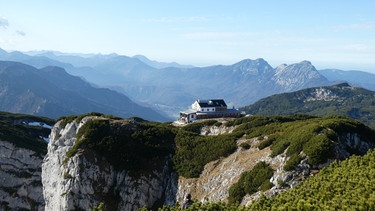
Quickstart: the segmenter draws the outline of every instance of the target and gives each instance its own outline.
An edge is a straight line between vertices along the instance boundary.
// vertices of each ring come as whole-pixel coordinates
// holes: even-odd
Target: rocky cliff
[[[270,165],[274,171],[274,174],[269,181],[275,185],[269,190],[264,192],[260,191],[250,195],[246,195],[243,199],[241,204],[247,206],[254,200],[256,200],[263,194],[270,197],[276,195],[280,192],[293,187],[305,178],[312,176],[335,160],[342,160],[349,157],[355,151],[360,154],[364,154],[370,149],[374,148],[374,143],[368,141],[355,132],[346,132],[337,137],[338,142],[334,147],[334,157],[319,165],[312,165],[308,163],[307,157],[301,160],[296,168],[290,171],[285,171],[284,168],[289,158],[285,152],[277,156],[271,158],[271,148],[267,147],[261,150],[257,147],[262,140],[268,139],[268,135],[262,138],[242,138],[237,141],[238,149],[228,157],[213,161],[207,164],[204,169],[199,178],[186,178],[180,177],[178,181],[178,186],[177,199],[181,203],[184,197],[187,193],[191,193],[197,200],[203,203],[208,202],[226,202],[229,195],[229,188],[238,181],[242,173],[246,171],[250,171],[259,161],[264,161]],[[231,133],[234,127],[216,126],[208,126],[201,129],[201,135],[218,135],[226,132]],[[251,147],[248,149],[241,147],[245,142]]]
[[[176,174],[171,171],[170,164],[170,159],[167,155],[163,160],[164,165],[158,165],[155,169],[150,169],[135,175],[130,171],[126,170],[118,170],[105,159],[92,150],[82,150],[69,159],[66,154],[76,143],[76,135],[78,131],[87,121],[97,117],[85,117],[79,122],[74,121],[63,127],[60,122],[55,125],[52,130],[48,147],[48,152],[44,160],[42,167],[42,175],[43,191],[46,205],[44,210],[75,210],[79,209],[86,210],[91,209],[103,202],[108,210],[136,210],[141,207],[156,207],[165,204],[172,204],[175,200],[175,195],[177,184]]]
[[[0,141],[0,210],[44,210],[44,205],[43,192],[41,180],[41,166],[43,159],[41,155],[32,150],[18,147],[7,141]]]
[[[55,124],[53,120],[47,118],[20,114],[16,114],[0,112],[0,210],[44,210],[44,204],[43,191],[41,179],[41,166],[46,150],[47,145],[46,141],[50,130],[50,125]]]

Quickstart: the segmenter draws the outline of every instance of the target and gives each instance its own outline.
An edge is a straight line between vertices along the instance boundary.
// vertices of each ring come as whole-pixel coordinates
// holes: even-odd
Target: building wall
[[[218,118],[228,117],[231,118],[236,118],[241,117],[241,114],[239,113],[212,113],[214,114],[206,113],[202,113],[197,115],[197,119],[201,119]]]
[[[215,107],[203,107],[205,108],[200,108],[199,112],[200,111],[201,112],[215,112],[216,111]]]
[[[226,107],[217,107],[219,108],[212,106],[214,107],[203,107],[205,108],[200,107],[199,103],[197,102],[199,101],[195,101],[192,105],[192,109],[193,109],[200,112],[209,112],[224,111],[226,110]]]
[[[182,122],[188,123],[196,120],[197,118],[197,114],[195,113],[185,113],[181,112],[180,115],[179,121]]]
[[[201,111],[201,108],[198,102],[196,101],[192,104],[191,108],[192,106],[192,110],[193,109],[197,111]]]
[[[189,121],[195,121],[197,118],[197,114],[196,113],[192,113],[190,114],[189,115]]]
[[[225,117],[233,117],[231,118],[241,117],[241,116],[240,112],[233,112],[232,109],[227,110],[227,106],[217,106],[219,105],[218,103],[212,103],[208,105],[213,105],[211,106],[203,107],[200,106],[200,104],[207,105],[206,101],[201,102],[203,101],[196,100],[191,106],[192,110],[191,110],[187,112],[181,112],[179,121],[187,123],[192,122],[198,119],[220,118]],[[223,104],[221,103],[219,104],[221,105]]]

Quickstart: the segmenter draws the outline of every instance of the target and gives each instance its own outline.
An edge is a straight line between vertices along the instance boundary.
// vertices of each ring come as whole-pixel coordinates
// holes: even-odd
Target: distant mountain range
[[[70,75],[63,69],[59,67],[49,66],[41,69],[37,69],[29,65],[17,62],[4,61],[0,61],[0,110],[9,112],[30,114],[55,118],[75,114],[79,114],[91,112],[100,112],[106,114],[111,114],[122,117],[129,117],[136,116],[155,121],[164,121],[169,120],[165,116],[149,108],[138,105],[122,94],[107,88],[96,88],[78,77]]]
[[[365,88],[375,90],[375,80],[371,80],[375,75],[359,71],[348,72],[339,70],[324,70],[318,71],[308,60],[289,65],[283,64],[275,68],[269,65],[265,60],[260,58],[255,60],[247,59],[231,65],[219,65],[204,67],[196,67],[180,65],[176,63],[164,63],[152,61],[141,55],[130,57],[115,54],[105,55],[92,55],[68,54],[47,51],[23,53],[19,52],[7,52],[0,49],[0,60],[16,61],[31,65],[37,68],[43,68],[47,66],[57,66],[65,69],[69,74],[78,76],[97,87],[103,87],[118,91],[125,95],[135,102],[156,109],[160,112],[165,113],[171,118],[176,118],[181,110],[185,110],[197,99],[224,98],[229,106],[242,107],[253,103],[261,99],[275,94],[295,91],[312,87],[332,85],[344,81],[354,86],[361,86]]]
[[[318,71],[326,78],[331,81],[345,81],[349,83],[353,86],[362,87],[371,90],[375,91],[375,74],[372,74],[367,72],[351,70],[350,71],[346,71],[335,69],[325,69]]]
[[[342,83],[334,86],[318,87],[310,88],[288,93],[277,94],[269,97],[264,98],[251,105],[241,108],[241,110],[253,115],[273,115],[277,116],[281,115],[306,114],[318,116],[335,115],[342,115],[362,122],[375,130],[375,91],[372,91],[357,87],[353,87],[346,83]]]

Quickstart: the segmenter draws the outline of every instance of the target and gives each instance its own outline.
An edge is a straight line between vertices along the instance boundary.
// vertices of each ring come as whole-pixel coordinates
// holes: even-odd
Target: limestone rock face
[[[18,147],[9,142],[0,140],[0,202],[1,200],[0,210],[44,210],[44,205],[43,192],[41,180],[41,166],[43,159],[41,155],[31,150]]]
[[[172,204],[175,200],[175,195],[177,187],[177,177],[170,169],[170,157],[165,157],[165,164],[158,169],[154,169],[139,175],[132,175],[132,173],[126,170],[117,170],[104,158],[97,155],[93,150],[82,150],[77,153],[72,158],[67,158],[66,153],[70,148],[74,146],[76,140],[75,136],[79,129],[87,120],[95,117],[84,117],[80,123],[74,121],[68,124],[64,127],[61,127],[61,122],[57,123],[52,130],[50,142],[48,146],[48,152],[44,160],[42,178],[46,206],[44,210],[73,210],[78,209],[89,210],[103,202],[107,210],[137,210],[144,206],[148,207],[159,206],[166,204]]]
[[[245,142],[252,146],[249,150],[239,147],[237,151],[227,157],[208,163],[205,167],[199,178],[188,179],[183,177],[179,177],[178,184],[177,201],[181,204],[188,193],[191,193],[194,199],[203,203],[208,202],[226,202],[229,195],[229,188],[238,181],[242,173],[251,170],[257,162],[263,161],[269,164],[274,171],[274,175],[270,178],[270,182],[274,185],[271,189],[265,192],[258,192],[244,197],[241,204],[245,206],[249,205],[253,200],[257,200],[263,193],[267,196],[275,196],[280,192],[293,187],[300,182],[304,178],[312,176],[335,160],[342,160],[349,157],[352,153],[347,150],[355,150],[364,154],[369,149],[375,148],[369,143],[361,139],[357,133],[347,133],[338,137],[339,143],[335,147],[335,158],[329,160],[325,163],[316,166],[312,166],[308,164],[307,158],[304,158],[298,165],[295,170],[289,171],[284,171],[284,167],[288,159],[285,152],[275,157],[270,157],[271,152],[270,147],[260,150],[255,146],[260,142],[256,138],[248,139],[242,139],[237,141],[237,146]],[[221,134],[223,128],[220,130],[215,126],[202,127],[201,135],[214,135]]]
[[[228,157],[208,163],[205,167],[199,178],[188,179],[181,177],[179,178],[177,199],[181,204],[187,193],[191,193],[194,198],[195,199],[202,202],[215,202],[226,201],[229,195],[229,189],[233,184],[237,182],[243,172],[251,170],[255,166],[256,162],[266,159],[269,156],[270,152],[269,148],[262,151],[254,148],[247,150],[239,149]]]
[[[209,135],[213,136],[218,135],[230,133],[233,131],[234,127],[218,126],[205,126],[201,128],[201,135]]]

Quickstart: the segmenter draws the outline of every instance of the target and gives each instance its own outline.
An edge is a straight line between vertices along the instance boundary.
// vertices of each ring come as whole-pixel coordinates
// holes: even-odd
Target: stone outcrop
[[[23,148],[17,147],[13,144],[7,141],[0,140],[0,210],[44,210],[43,190],[41,180],[41,165],[43,160],[43,156],[31,150]]]
[[[226,201],[229,195],[228,194],[229,189],[233,184],[237,182],[242,172],[251,170],[257,162],[267,159],[270,154],[269,148],[263,150],[259,150],[256,148],[251,148],[247,150],[239,148],[236,152],[225,158],[208,163],[205,167],[199,178],[188,179],[181,177],[179,178],[177,200],[181,203],[184,197],[187,193],[191,193],[194,198],[202,202],[215,202]],[[252,142],[256,141],[256,138],[249,141]]]
[[[42,180],[44,188],[44,194],[46,203],[45,210],[68,210],[81,209],[86,210],[91,209],[103,202],[108,210],[137,210],[141,207],[145,206],[150,208],[167,204],[173,204],[177,187],[177,177],[170,169],[170,157],[165,157],[165,164],[158,168],[134,176],[131,172],[124,170],[117,170],[106,160],[102,157],[96,155],[94,151],[86,150],[82,150],[70,158],[67,158],[66,153],[75,143],[76,139],[75,136],[80,127],[89,119],[94,117],[86,117],[79,123],[74,121],[61,128],[61,121],[53,127],[48,148],[48,153],[44,160],[42,167]]]
[[[315,174],[335,160],[342,160],[349,157],[352,153],[347,150],[354,150],[363,154],[369,149],[375,148],[372,144],[362,140],[357,133],[347,133],[337,138],[339,143],[335,145],[335,158],[329,160],[325,163],[317,166],[313,166],[309,165],[306,156],[294,170],[290,171],[284,171],[284,166],[289,158],[283,153],[272,158],[270,156],[271,152],[270,147],[260,150],[255,146],[260,142],[257,138],[248,139],[244,138],[237,141],[238,147],[243,143],[248,143],[251,147],[247,149],[239,147],[236,152],[227,157],[208,163],[205,167],[199,178],[188,179],[180,177],[178,181],[178,186],[177,199],[181,204],[186,194],[191,193],[195,199],[203,203],[208,202],[226,202],[229,195],[229,188],[238,181],[242,173],[246,171],[250,171],[258,161],[264,161],[270,165],[274,171],[274,175],[270,178],[270,182],[274,185],[271,189],[265,192],[259,192],[245,196],[241,204],[246,206],[250,204],[253,200],[257,200],[263,193],[267,196],[275,196],[280,192],[293,187],[303,179]],[[235,128],[229,128],[222,126],[206,126],[201,129],[201,135],[216,135],[225,133],[224,131],[230,132]]]
[[[231,133],[235,127],[233,126],[229,127],[221,125],[222,126],[205,126],[201,128],[201,135],[212,135],[212,136],[224,134]]]

